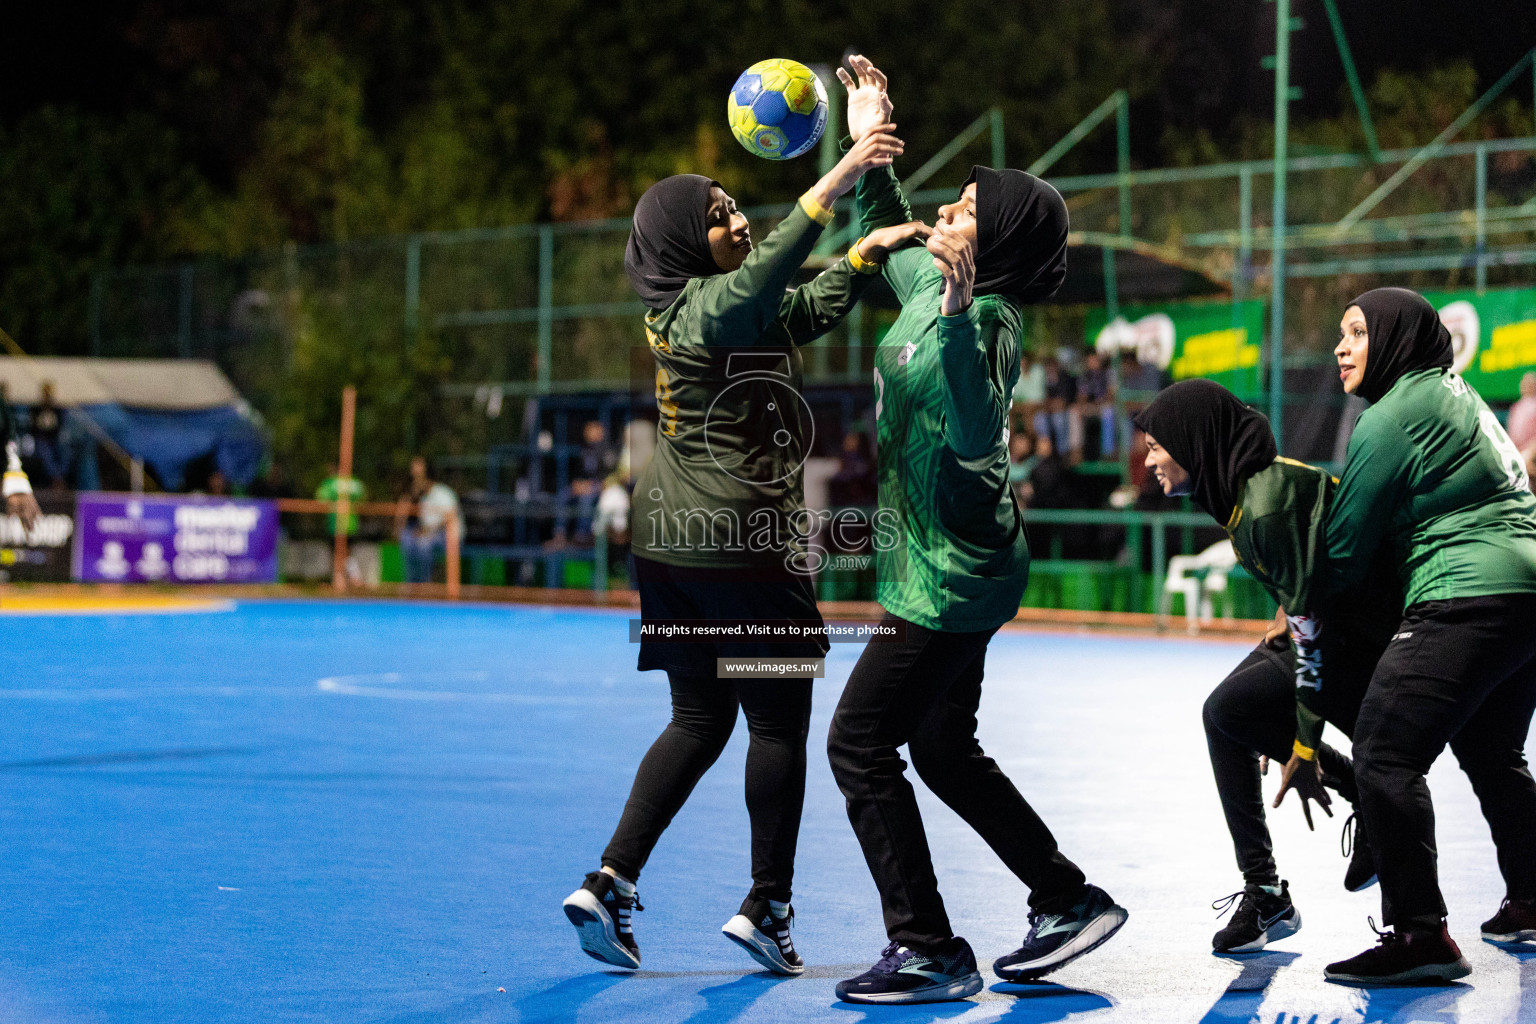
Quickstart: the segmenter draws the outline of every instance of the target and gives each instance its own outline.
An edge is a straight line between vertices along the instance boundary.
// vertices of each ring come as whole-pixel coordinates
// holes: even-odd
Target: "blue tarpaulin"
[[[143,460],[167,489],[182,488],[188,464],[211,454],[219,471],[236,487],[245,487],[257,476],[265,451],[265,441],[255,425],[234,406],[178,411],[132,408],[109,402],[80,407],[119,445],[132,456]]]

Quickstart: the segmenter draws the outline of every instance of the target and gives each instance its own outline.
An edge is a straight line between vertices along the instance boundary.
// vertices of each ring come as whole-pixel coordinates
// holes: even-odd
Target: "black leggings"
[[[1247,885],[1278,885],[1279,879],[1267,823],[1259,769],[1260,754],[1282,766],[1290,757],[1295,736],[1296,704],[1292,656],[1288,647],[1277,651],[1261,645],[1249,654],[1209,696],[1202,711],[1213,773],[1240,870]],[[1358,800],[1350,759],[1325,743],[1317,749],[1325,784],[1353,806]],[[1340,708],[1329,721],[1347,733],[1353,730],[1355,716]],[[1348,686],[1335,675],[1326,682],[1341,700],[1330,703],[1347,703],[1347,695],[1337,691]]]
[[[1424,775],[1447,744],[1468,776],[1490,829],[1510,899],[1536,898],[1536,788],[1523,751],[1536,707],[1536,594],[1511,594],[1423,602],[1407,608],[1398,632],[1377,667],[1359,715],[1353,748],[1364,817],[1370,829],[1387,924],[1407,928],[1436,928],[1447,912],[1438,883],[1433,807]]]
[[[928,630],[887,613],[881,624],[905,631],[902,640],[869,642],[849,678],[832,723],[828,743],[832,771],[846,799],[848,814],[880,894],[888,938],[921,952],[933,952],[954,936],[938,888],[914,791],[906,779],[898,748],[906,743],[915,770],[929,789],[971,826],[1030,891],[1029,903],[1035,910],[1066,911],[1081,897],[1086,883],[1082,871],[1059,851],[1053,834],[975,739],[986,648],[995,630],[959,634]]]
[[[659,838],[686,801],[699,779],[717,759],[733,732],[739,706],[746,718],[750,736],[746,764],[746,799],[752,835],[752,895],[787,902],[791,897],[795,852],[804,798],[806,770],[806,744],[811,708],[812,682],[809,678],[778,680],[758,679],[738,681],[671,676],[672,719],[642,760],[621,818],[601,863],[631,880],[637,879]]]

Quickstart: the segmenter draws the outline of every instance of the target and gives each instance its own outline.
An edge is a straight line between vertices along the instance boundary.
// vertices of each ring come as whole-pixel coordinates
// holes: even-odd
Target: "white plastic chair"
[[[1183,594],[1188,632],[1197,633],[1201,622],[1211,622],[1213,618],[1213,594],[1226,594],[1229,574],[1238,561],[1231,540],[1223,540],[1194,555],[1178,555],[1170,558],[1162,595],[1160,613],[1166,615],[1174,593]],[[1231,603],[1225,601],[1224,617],[1231,619]]]

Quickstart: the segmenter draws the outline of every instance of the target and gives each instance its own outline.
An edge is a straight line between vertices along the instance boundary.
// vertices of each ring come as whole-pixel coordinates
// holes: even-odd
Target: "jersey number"
[[[1529,490],[1529,479],[1525,466],[1525,461],[1521,454],[1491,411],[1485,409],[1480,411],[1479,416],[1481,431],[1493,444],[1511,488],[1519,490]]]
[[[673,398],[673,392],[670,386],[670,379],[665,369],[658,367],[656,377],[655,393],[658,409],[661,415],[660,429],[662,433],[673,437],[677,436],[679,409]]]

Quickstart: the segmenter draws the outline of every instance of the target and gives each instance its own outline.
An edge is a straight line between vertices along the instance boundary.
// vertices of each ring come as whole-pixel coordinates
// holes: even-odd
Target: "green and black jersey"
[[[1318,744],[1323,726],[1322,688],[1328,684],[1324,650],[1339,644],[1378,644],[1390,635],[1402,611],[1401,591],[1386,571],[1358,583],[1334,600],[1319,593],[1328,511],[1339,482],[1322,469],[1282,457],[1245,480],[1226,528],[1240,564],[1287,613],[1297,665],[1297,751],[1310,759]]]
[[[809,528],[804,507],[802,467],[807,454],[812,414],[802,395],[803,365],[799,347],[829,331],[855,304],[878,267],[856,270],[847,255],[805,285],[786,291],[833,215],[806,195],[735,271],[691,280],[669,308],[646,317],[646,333],[656,367],[655,392],[659,414],[657,449],[635,484],[632,525],[633,551],[648,559],[673,566],[732,568],[763,566],[798,567]]]
[[[943,281],[925,247],[913,246],[891,253],[883,272],[903,306],[899,319],[878,345],[875,358],[876,418],[880,514],[895,525],[893,543],[877,543],[877,600],[889,612],[929,629],[958,632],[980,631],[997,627],[1016,616],[1028,576],[1029,553],[1020,517],[1008,484],[1007,416],[1019,370],[1020,311],[1012,300],[1000,295],[977,296],[968,310],[953,316],[940,315]],[[889,168],[866,173],[857,190],[863,232],[911,220],[910,211]]]
[[[1407,605],[1431,600],[1536,592],[1536,499],[1530,492],[1523,458],[1479,395],[1456,374],[1436,367],[1405,374],[1360,417],[1348,447],[1346,466],[1327,522],[1327,588],[1335,591],[1368,575],[1373,554],[1386,544],[1399,568]]]

